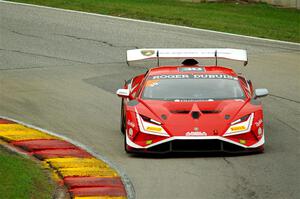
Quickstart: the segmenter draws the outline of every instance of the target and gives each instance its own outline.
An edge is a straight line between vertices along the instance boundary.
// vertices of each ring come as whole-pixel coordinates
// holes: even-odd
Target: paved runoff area
[[[55,180],[56,180],[67,188],[70,196],[75,199],[123,199],[127,198],[125,189],[121,179],[117,172],[102,160],[98,159],[83,149],[68,142],[59,137],[47,133],[9,120],[0,118],[0,138],[18,151],[34,157],[41,161],[42,165],[51,170]]]

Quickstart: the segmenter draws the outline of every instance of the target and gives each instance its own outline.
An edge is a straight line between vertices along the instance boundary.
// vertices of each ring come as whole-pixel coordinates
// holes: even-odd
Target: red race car
[[[247,65],[247,55],[246,50],[222,48],[220,49],[136,49],[127,51],[127,62],[150,59],[157,59],[157,67],[149,69],[145,74],[141,74],[127,81],[122,89],[117,90],[117,95],[122,98],[121,111],[121,130],[125,135],[124,143],[126,152],[131,153],[141,152],[146,153],[191,152],[263,152],[265,139],[264,140],[263,112],[261,103],[257,98],[269,95],[267,89],[253,89],[251,82],[231,69],[217,65],[218,59],[226,59],[240,61]],[[160,59],[185,59],[180,66],[159,66]],[[215,66],[205,66],[199,65],[197,59],[215,59]]]

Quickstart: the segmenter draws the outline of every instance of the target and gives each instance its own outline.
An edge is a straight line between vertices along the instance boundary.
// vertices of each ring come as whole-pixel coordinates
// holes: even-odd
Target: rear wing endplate
[[[159,59],[162,58],[175,59],[179,58],[212,59],[216,59],[216,66],[218,58],[238,61],[242,61],[245,67],[248,62],[247,55],[247,51],[242,49],[220,48],[184,48],[180,49],[162,48],[158,48],[156,49],[135,49],[127,51],[127,63],[134,61],[144,60],[151,59],[157,59],[158,64],[159,66]]]

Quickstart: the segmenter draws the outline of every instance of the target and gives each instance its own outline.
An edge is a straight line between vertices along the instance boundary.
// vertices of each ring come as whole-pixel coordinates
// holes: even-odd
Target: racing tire
[[[131,153],[127,148],[128,146],[126,142],[126,138],[127,136],[125,132],[124,137],[124,148],[125,152],[129,154],[130,153]]]
[[[264,145],[263,145],[259,147],[258,153],[264,153],[265,147],[264,149]]]
[[[120,129],[123,134],[125,134],[126,124],[124,114],[123,100],[122,98],[121,105],[121,112],[120,125]]]

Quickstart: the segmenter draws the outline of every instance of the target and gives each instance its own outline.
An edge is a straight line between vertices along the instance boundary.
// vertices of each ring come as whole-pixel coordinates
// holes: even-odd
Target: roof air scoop
[[[198,64],[199,62],[197,60],[193,59],[185,59],[182,63],[182,65],[187,66],[193,66]]]

